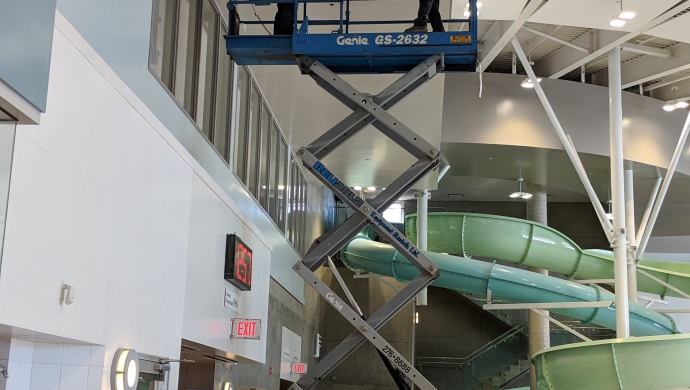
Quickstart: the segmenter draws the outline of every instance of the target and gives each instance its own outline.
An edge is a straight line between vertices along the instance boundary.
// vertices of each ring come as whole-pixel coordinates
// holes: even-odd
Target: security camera
[[[9,374],[7,368],[8,367],[2,366],[0,364],[0,372],[3,376],[5,379],[9,378]]]

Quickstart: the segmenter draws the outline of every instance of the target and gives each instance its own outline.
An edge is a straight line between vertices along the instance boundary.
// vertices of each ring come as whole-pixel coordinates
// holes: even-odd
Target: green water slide
[[[613,261],[610,251],[581,250],[576,244],[559,232],[546,226],[523,220],[489,215],[462,213],[429,213],[428,255],[441,269],[440,276],[434,282],[435,286],[483,296],[490,290],[493,299],[522,303],[535,302],[579,302],[614,301],[614,295],[594,285],[588,286],[568,280],[537,274],[524,270],[469,258],[469,256],[496,259],[547,269],[571,277],[590,279],[613,279]],[[538,387],[544,390],[607,389],[666,389],[690,386],[690,370],[680,368],[690,360],[690,335],[679,335],[675,323],[670,317],[630,302],[630,331],[633,338],[577,343],[545,350],[536,355],[533,360],[537,368]],[[402,281],[412,280],[419,271],[391,246],[364,238],[357,238],[341,250],[341,258],[349,267],[392,277]],[[639,267],[683,291],[690,291],[690,269],[683,264],[644,259]],[[615,330],[615,306],[603,308],[554,309],[550,311]],[[676,295],[652,280],[641,276],[638,284],[639,290],[662,295]],[[416,236],[416,215],[406,219],[406,236],[414,240]]]

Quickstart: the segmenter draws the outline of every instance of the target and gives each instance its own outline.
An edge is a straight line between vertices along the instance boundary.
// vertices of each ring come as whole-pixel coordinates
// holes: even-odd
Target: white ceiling
[[[275,66],[264,67],[256,66],[251,68],[293,150],[306,145],[350,113],[348,109],[317,86],[309,77],[301,75],[296,66],[279,67]],[[368,128],[325,160],[349,185],[385,187],[413,162],[407,154],[372,128]],[[618,13],[620,5],[613,0],[547,0],[528,21],[534,23],[612,30],[608,23]],[[443,76],[439,76],[399,105],[392,112],[411,128],[417,131],[431,143],[440,146],[441,125],[444,85]],[[352,20],[401,19],[410,20],[415,18],[418,0],[368,0],[351,2]],[[618,31],[634,31],[675,5],[679,0],[624,0],[624,9],[636,12],[637,16]],[[484,0],[479,18],[487,21],[516,19],[528,0]],[[646,33],[673,40],[690,43],[690,14],[686,14]],[[396,76],[386,75],[346,76],[358,89],[375,94],[393,81]],[[310,19],[338,19],[338,3],[309,4]],[[261,6],[254,9],[245,6],[239,9],[244,20],[256,20],[255,11],[262,20],[272,20],[275,13],[275,6]],[[441,10],[444,17],[450,17],[452,7],[454,18],[461,18],[467,0],[448,0],[441,0]],[[400,31],[406,26],[390,25],[381,27],[353,27],[350,32]],[[249,34],[266,34],[262,26],[246,26]],[[312,27],[309,31],[327,33],[337,27]],[[432,180],[426,186],[433,189]]]
[[[612,0],[548,0],[528,21],[551,24],[592,28],[608,30],[615,30],[609,26],[609,21],[620,13],[620,4]],[[636,12],[636,17],[627,22],[625,26],[617,31],[635,31],[676,4],[679,0],[624,0],[624,9]]]

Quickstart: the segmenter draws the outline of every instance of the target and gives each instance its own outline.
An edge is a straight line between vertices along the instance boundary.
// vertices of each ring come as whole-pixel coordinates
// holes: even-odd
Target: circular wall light
[[[111,374],[111,386],[112,390],[136,390],[139,377],[139,361],[137,351],[130,349],[118,349],[113,359]]]

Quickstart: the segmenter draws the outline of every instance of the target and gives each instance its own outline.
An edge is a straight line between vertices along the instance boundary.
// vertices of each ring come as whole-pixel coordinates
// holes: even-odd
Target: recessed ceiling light
[[[682,102],[678,102],[675,104],[676,108],[688,108],[686,107],[690,106],[690,103],[689,103],[685,101],[680,101]]]
[[[626,23],[626,21],[621,19],[612,19],[609,24],[610,26],[615,27],[621,27],[625,25]]]
[[[356,191],[361,191],[362,189],[362,187],[360,186],[355,186],[352,188]]]
[[[636,13],[628,11],[622,11],[618,16],[618,18],[623,19],[632,19],[635,17]]]
[[[477,8],[481,8],[483,5],[484,4],[480,1],[479,0],[476,4]]]
[[[465,9],[464,14],[463,12],[464,17],[470,17],[471,15],[470,11],[467,9]]]
[[[366,188],[368,189],[366,190],[371,191],[376,191],[376,187],[374,186],[370,186]]]

